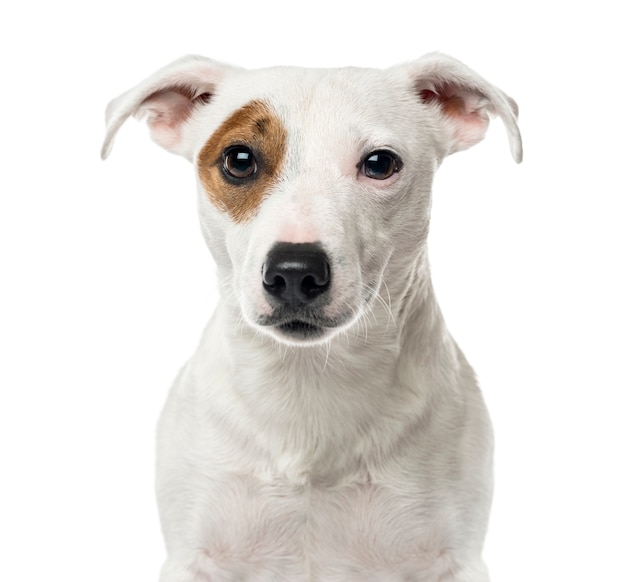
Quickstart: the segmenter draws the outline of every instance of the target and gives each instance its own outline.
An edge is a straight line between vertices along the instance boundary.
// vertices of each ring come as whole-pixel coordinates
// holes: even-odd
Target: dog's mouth
[[[362,305],[356,308],[344,309],[339,311],[337,315],[329,316],[324,313],[324,308],[302,308],[298,309],[280,308],[276,309],[270,314],[258,316],[254,319],[254,324],[261,327],[264,332],[285,343],[297,345],[311,345],[325,343],[341,331],[346,329],[359,319],[374,294],[373,286],[366,296],[362,298]]]
[[[271,315],[263,317],[255,322],[262,327],[273,336],[288,343],[297,344],[309,344],[324,341],[331,335],[334,330],[341,326],[343,322],[333,318],[325,317],[318,313],[313,312],[303,313],[289,313],[285,311]]]
[[[320,339],[325,333],[325,331],[323,327],[304,321],[295,319],[275,326],[276,329],[282,334],[291,339],[302,340]]]

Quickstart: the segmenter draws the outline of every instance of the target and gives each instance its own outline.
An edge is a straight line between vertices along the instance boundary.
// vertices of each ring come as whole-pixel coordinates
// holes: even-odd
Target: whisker
[[[390,324],[393,323],[393,328],[397,327],[397,324],[395,316],[391,307],[391,298],[388,286],[383,278],[382,283],[385,287],[388,300],[386,301],[379,291],[371,286],[364,284],[364,288],[368,289],[372,294],[374,301],[380,304],[387,315],[387,324],[385,332],[388,332]],[[375,312],[373,306],[373,301],[367,303],[375,318]]]
[[[329,360],[331,347],[332,339],[331,337],[326,343],[326,354],[324,364],[321,373],[323,374],[325,371],[327,367]]]
[[[382,282],[386,290],[387,296],[387,302],[384,301],[380,293],[377,293],[377,297],[379,298],[381,302],[386,308],[390,319],[393,323],[395,328],[397,326],[397,322],[392,308],[391,301],[391,297],[389,289],[384,278],[383,277]]]

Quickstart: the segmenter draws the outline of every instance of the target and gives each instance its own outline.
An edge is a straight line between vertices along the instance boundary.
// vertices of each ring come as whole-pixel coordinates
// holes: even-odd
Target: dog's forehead
[[[405,79],[388,69],[371,69],[351,67],[332,69],[319,69],[292,67],[275,67],[255,70],[243,70],[227,79],[215,97],[222,122],[233,113],[253,101],[264,101],[285,123],[295,128],[317,125],[316,135],[322,130],[339,129],[347,126],[360,127],[372,127],[395,123],[407,105],[415,105],[415,99],[410,99],[411,88]]]
[[[358,68],[321,69],[291,68],[279,67],[256,71],[249,80],[255,91],[271,103],[279,113],[287,119],[297,121],[328,119],[342,119],[353,123],[361,120],[366,124],[372,117],[379,118],[393,106],[397,106],[403,99],[407,88],[399,82],[393,82],[393,76],[386,70]]]

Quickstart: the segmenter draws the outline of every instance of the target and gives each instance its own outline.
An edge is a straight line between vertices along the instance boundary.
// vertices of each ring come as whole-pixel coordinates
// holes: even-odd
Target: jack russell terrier
[[[281,67],[250,71],[193,55],[175,61],[108,104],[103,159],[109,154],[116,132],[129,116],[145,116],[154,141],[194,164],[202,232],[216,263],[221,299],[196,351],[177,377],[161,418],[158,431],[157,494],[168,554],[160,582],[283,581],[356,581],[486,582],[489,577],[481,556],[492,494],[492,436],[490,422],[473,371],[445,326],[432,289],[426,250],[434,173],[447,155],[472,146],[484,137],[491,113],[503,119],[514,161],[522,161],[516,102],[459,61],[441,54],[429,54],[416,61],[386,69],[312,69]]]

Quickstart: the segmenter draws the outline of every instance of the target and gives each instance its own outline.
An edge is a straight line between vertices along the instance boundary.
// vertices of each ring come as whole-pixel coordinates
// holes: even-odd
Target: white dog
[[[384,70],[349,68],[333,70],[286,68],[246,70],[192,55],[169,65],[109,104],[103,157],[108,156],[115,133],[130,115],[145,115],[154,141],[194,163],[201,227],[217,265],[221,301],[196,351],[176,380],[159,425],[157,490],[168,557],[162,571],[161,582],[278,581],[359,581],[486,582],[489,577],[481,555],[491,501],[492,438],[489,419],[471,368],[447,331],[432,290],[426,251],[433,175],[446,155],[472,146],[485,136],[490,112],[503,118],[514,159],[521,162],[522,149],[515,102],[460,62],[438,53]]]

